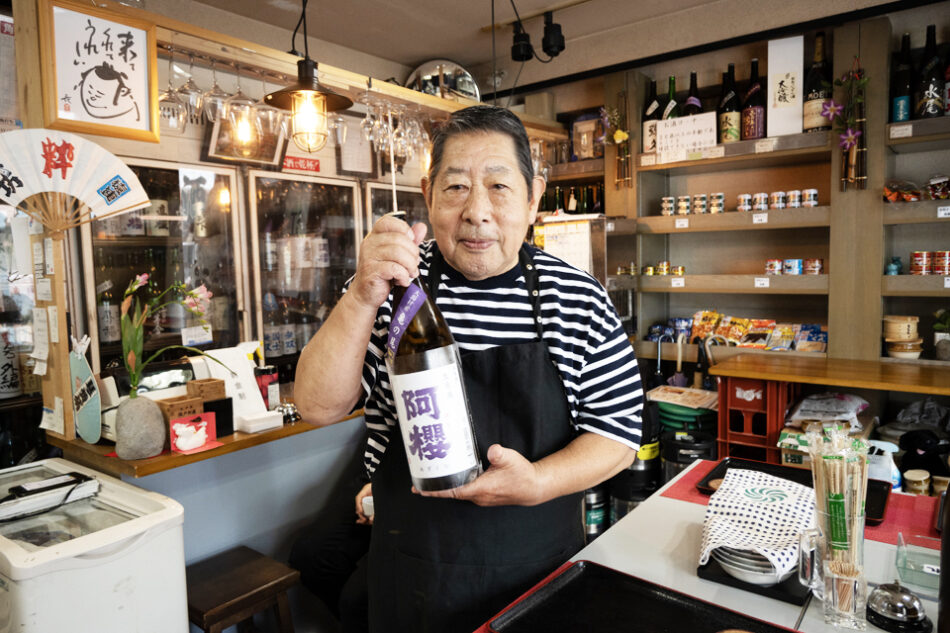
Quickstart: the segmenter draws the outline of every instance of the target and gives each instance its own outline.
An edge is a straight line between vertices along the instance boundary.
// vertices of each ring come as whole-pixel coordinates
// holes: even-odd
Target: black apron
[[[386,450],[372,478],[375,514],[369,561],[369,596],[371,632],[470,633],[577,552],[584,544],[582,493],[567,495],[534,507],[509,506],[481,507],[467,501],[423,497],[410,492],[411,480],[400,431],[394,428]],[[519,258],[533,308],[538,338],[534,341],[466,353],[462,357],[465,387],[472,412],[480,458],[487,469],[487,448],[496,443],[515,450],[533,462],[565,447],[574,437],[568,403],[560,376],[541,337],[538,275],[527,249],[522,247]],[[435,300],[444,260],[436,248],[429,274],[429,296]]]

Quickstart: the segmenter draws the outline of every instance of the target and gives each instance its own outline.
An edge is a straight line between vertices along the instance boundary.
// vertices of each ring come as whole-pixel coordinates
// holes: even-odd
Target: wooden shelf
[[[709,373],[713,375],[843,387],[895,391],[939,395],[950,395],[950,372],[943,367],[935,367],[926,365],[824,358],[807,358],[777,354],[742,354],[712,366]]]
[[[883,224],[887,225],[944,222],[950,222],[950,200],[926,200],[926,201],[884,204]]]
[[[888,124],[886,128],[886,142],[892,151],[899,153],[919,152],[946,149],[950,149],[950,117],[944,116],[943,117]]]
[[[118,236],[107,238],[93,238],[92,242],[94,247],[123,247],[128,248],[151,247],[181,247],[183,238],[180,236]]]
[[[625,275],[608,275],[606,288],[608,291],[623,290],[636,290],[638,277],[634,275]]]
[[[739,274],[737,275],[693,275],[677,276],[639,275],[638,287],[641,292],[684,293],[721,293],[744,294],[784,294],[821,295],[828,294],[828,275],[778,275],[774,276]],[[767,279],[768,287],[756,287],[757,280]],[[675,287],[672,285],[681,281],[684,285]]]
[[[0,412],[15,411],[19,411],[30,406],[38,406],[43,404],[42,396],[38,394],[32,394],[30,395],[22,395],[0,400]]]
[[[300,422],[253,434],[237,432],[231,435],[217,438],[223,445],[207,451],[188,455],[166,452],[151,458],[139,460],[123,460],[116,457],[108,457],[115,449],[114,444],[110,443],[91,445],[79,439],[66,440],[47,434],[47,442],[62,449],[65,458],[117,477],[124,475],[132,477],[143,477],[249,448],[321,428],[304,422]],[[343,419],[349,419],[362,415],[361,410]]]
[[[929,367],[941,368],[950,372],[950,361],[942,361],[934,359],[903,359],[884,356],[879,360],[884,363],[888,363]]]
[[[832,147],[829,132],[797,134],[763,139],[744,141],[708,148],[693,155],[687,160],[650,165],[649,161],[659,159],[655,154],[638,154],[636,162],[638,172],[666,172],[672,174],[705,173],[751,167],[783,166],[803,163],[822,162],[830,160]],[[717,157],[709,157],[722,151],[722,155]],[[772,149],[763,149],[768,145]]]
[[[830,225],[831,208],[826,205],[816,207],[766,211],[752,213],[742,212],[728,212],[720,214],[706,214],[679,216],[645,216],[637,219],[637,231],[641,234],[666,234],[700,232],[762,230],[813,227],[826,227]]]
[[[827,354],[816,352],[772,351],[750,348],[717,345],[710,347],[714,361],[717,363],[741,354],[750,354],[772,356],[784,356],[814,358],[825,358]],[[657,359],[657,344],[650,341],[634,341],[634,347],[638,358]],[[675,343],[663,342],[662,347],[662,361],[675,361],[677,356],[677,347]],[[698,344],[683,344],[683,362],[695,363],[697,358]]]
[[[606,231],[608,237],[636,235],[638,228],[638,222],[636,218],[616,217],[606,217]]]
[[[599,158],[552,165],[550,176],[547,182],[552,183],[569,181],[576,182],[603,181],[604,175],[604,158]]]
[[[935,297],[950,297],[950,276],[934,275],[883,275],[882,280],[882,296]]]

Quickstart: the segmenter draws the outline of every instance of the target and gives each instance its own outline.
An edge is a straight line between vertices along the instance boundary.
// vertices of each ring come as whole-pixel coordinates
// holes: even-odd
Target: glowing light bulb
[[[316,152],[325,146],[328,134],[327,127],[326,99],[324,95],[313,91],[299,91],[293,94],[292,113],[292,136],[295,143],[303,152]]]
[[[218,198],[218,202],[224,212],[230,212],[231,198],[230,191],[228,187],[222,187],[219,191]]]

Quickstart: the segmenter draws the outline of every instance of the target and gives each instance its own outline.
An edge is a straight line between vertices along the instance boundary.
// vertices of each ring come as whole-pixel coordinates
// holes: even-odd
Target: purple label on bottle
[[[400,342],[406,328],[425,301],[426,297],[425,293],[418,285],[411,283],[408,287],[399,304],[394,311],[390,326],[387,344],[387,354],[389,358],[395,357]]]
[[[686,100],[686,105],[693,105],[697,107],[701,107],[701,103],[699,99],[697,97],[691,96]]]

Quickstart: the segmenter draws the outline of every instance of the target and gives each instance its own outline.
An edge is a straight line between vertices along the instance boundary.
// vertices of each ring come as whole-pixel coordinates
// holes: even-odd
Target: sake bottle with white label
[[[387,343],[386,360],[401,433],[406,452],[413,485],[420,491],[446,490],[469,483],[482,472],[469,408],[465,392],[458,348],[443,316],[417,279],[407,287],[395,286],[393,290],[393,314]]]

